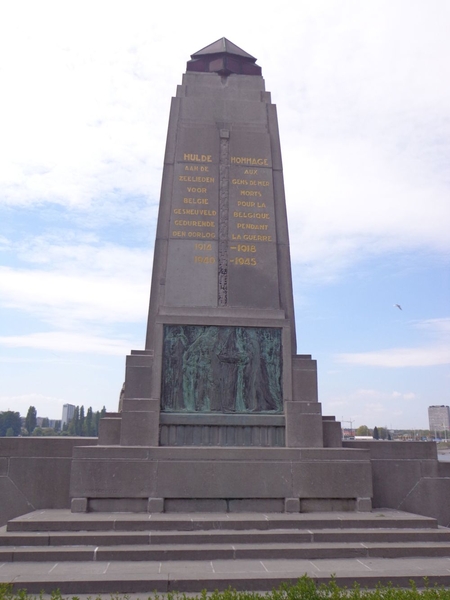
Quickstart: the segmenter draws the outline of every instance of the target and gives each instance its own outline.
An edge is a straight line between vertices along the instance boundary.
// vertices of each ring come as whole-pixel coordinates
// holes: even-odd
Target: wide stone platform
[[[369,453],[364,449],[322,448],[252,448],[136,447],[98,446],[89,448],[75,447],[73,456],[71,478],[72,511],[162,512],[183,511],[240,512],[245,511],[293,512],[308,512],[312,510],[371,510],[372,480]]]
[[[195,592],[233,587],[243,590],[269,590],[285,581],[293,581],[306,574],[318,582],[327,582],[334,576],[339,585],[351,585],[355,581],[372,588],[379,582],[405,586],[412,580],[420,586],[426,576],[431,583],[450,585],[450,529],[439,527],[435,519],[387,509],[370,513],[336,512],[287,515],[279,513],[256,514],[252,513],[230,514],[207,513],[187,514],[147,514],[92,513],[77,515],[65,510],[37,511],[10,521],[0,532],[0,582],[11,582],[15,589],[26,589],[31,593],[48,592],[57,588],[66,594],[141,593],[176,591]]]

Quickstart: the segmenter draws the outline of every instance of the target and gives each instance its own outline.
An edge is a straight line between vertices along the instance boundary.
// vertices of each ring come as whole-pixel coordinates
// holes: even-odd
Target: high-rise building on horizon
[[[64,404],[63,407],[62,412],[61,427],[65,426],[64,425],[69,423],[72,418],[75,411],[75,405],[69,404]]]
[[[445,405],[434,405],[428,407],[429,424],[429,428],[431,432],[436,432],[449,431],[450,425],[450,407]]]

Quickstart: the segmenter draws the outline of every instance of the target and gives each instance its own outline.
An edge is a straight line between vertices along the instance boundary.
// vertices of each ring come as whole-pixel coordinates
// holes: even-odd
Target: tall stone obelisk
[[[311,380],[307,396],[294,397],[292,386],[292,361],[296,351],[296,344],[288,232],[276,107],[272,104],[255,58],[223,38],[194,54],[171,105],[157,232],[145,353],[132,354],[127,361],[121,444],[135,442],[136,420],[143,416],[129,413],[149,412],[145,442],[155,444],[161,443],[159,424],[206,423],[205,415],[227,415],[227,425],[231,427],[233,415],[255,416],[255,424],[271,427],[269,416],[289,414],[290,402],[296,399],[307,403],[295,406],[298,421],[299,409],[303,408],[304,440],[299,435],[302,424],[295,424],[295,437],[287,435],[287,444],[322,446],[322,420],[314,386],[316,364],[306,358],[298,359],[303,375]],[[279,442],[283,437],[270,432]],[[127,430],[135,432],[130,440]]]
[[[120,410],[101,420],[98,447],[75,448],[71,476],[72,510],[95,510],[261,510],[291,511],[305,510],[370,508],[371,476],[368,452],[342,449],[340,425],[331,417],[322,417],[318,400],[316,364],[309,355],[297,355],[287,220],[277,116],[255,58],[224,38],[192,55],[171,107],[163,173],[145,350],[135,350],[127,357],[125,383]]]

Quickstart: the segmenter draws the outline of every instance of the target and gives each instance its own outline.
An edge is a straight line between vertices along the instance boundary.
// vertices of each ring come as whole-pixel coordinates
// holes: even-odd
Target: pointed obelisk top
[[[223,37],[211,44],[191,55],[191,58],[197,58],[201,56],[222,53],[235,55],[246,58],[252,60],[252,62],[256,62],[256,58],[249,54],[227,39],[228,38]]]
[[[261,75],[261,68],[255,64],[257,59],[224,37],[223,37],[191,55],[191,59],[187,64],[187,71],[206,72],[217,73],[223,76],[227,76],[231,74],[254,75]]]

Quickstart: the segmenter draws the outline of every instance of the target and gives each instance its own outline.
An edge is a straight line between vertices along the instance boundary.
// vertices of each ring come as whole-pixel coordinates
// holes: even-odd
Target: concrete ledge
[[[87,448],[79,446],[74,448],[73,457],[80,459],[99,459],[103,460],[118,459],[160,460],[199,461],[236,461],[240,462],[255,461],[259,463],[283,461],[335,461],[368,462],[370,458],[368,451],[363,449],[331,448],[263,448],[237,447],[216,447],[212,448],[200,447],[153,447],[136,446],[120,447],[96,446]]]
[[[50,508],[69,508],[70,504],[69,489],[71,461],[73,448],[78,445],[97,445],[97,438],[69,437],[60,437],[0,438],[0,527],[10,519],[37,509]]]
[[[228,512],[227,507],[227,501],[224,499],[206,499],[202,498],[196,499],[180,499],[175,498],[171,499],[167,499],[164,504],[165,512],[188,513],[206,512],[209,513],[224,513]]]
[[[357,498],[356,505],[356,510],[359,512],[371,512],[372,508],[372,499],[370,498]]]
[[[300,500],[300,512],[304,513],[315,512],[353,511],[357,510],[357,502],[355,498],[308,498]]]
[[[74,446],[97,446],[98,438],[90,437],[60,436],[53,437],[0,437],[0,457],[37,457],[60,458],[64,457],[71,458]]]
[[[437,460],[437,444],[434,442],[402,442],[377,440],[371,441],[347,441],[343,442],[343,447],[348,448],[366,449],[370,451],[371,458],[400,459],[424,459]]]
[[[108,498],[123,498],[125,489],[127,498],[202,499],[270,500],[274,498],[274,490],[280,500],[276,510],[284,511],[284,498],[368,498],[372,496],[372,477],[371,466],[364,451],[352,451],[341,449],[322,449],[292,450],[288,448],[206,448],[196,447],[120,448],[97,447],[90,453],[78,448],[72,462],[71,497]]]
[[[322,417],[323,439],[324,447],[333,447],[337,448],[342,447],[342,436],[341,423],[330,419],[329,417]]]
[[[71,512],[74,513],[86,513],[88,510],[88,499],[86,498],[73,498],[71,501]]]
[[[284,426],[285,422],[285,415],[265,414],[252,415],[250,414],[227,414],[203,413],[204,414],[193,413],[189,414],[185,413],[178,413],[160,412],[160,424],[165,425],[173,424],[180,425],[217,425],[224,426],[228,425],[233,426]]]
[[[121,419],[118,415],[117,417],[103,417],[99,422],[99,444],[104,445],[120,445],[121,427]]]
[[[199,424],[195,425],[179,424],[172,424],[168,425],[162,424],[160,428],[159,445],[166,447],[197,447],[201,446],[214,447],[285,447],[285,428],[281,426],[265,426],[213,425]]]
[[[148,498],[89,498],[88,503],[88,512],[116,512],[139,513],[148,511]]]
[[[147,512],[150,513],[160,513],[164,512],[164,499],[162,498],[148,498],[147,507]]]
[[[298,498],[286,498],[285,500],[284,507],[284,511],[287,513],[296,513],[300,512],[300,499]]]

